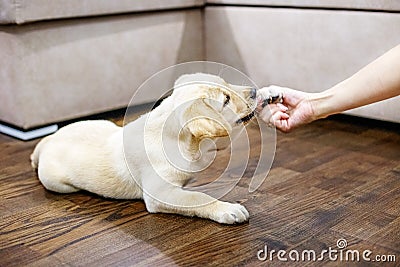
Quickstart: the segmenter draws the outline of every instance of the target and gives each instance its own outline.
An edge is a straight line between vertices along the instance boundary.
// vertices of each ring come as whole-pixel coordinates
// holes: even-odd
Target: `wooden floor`
[[[256,256],[265,257],[264,250],[284,250],[290,266],[333,266],[350,263],[354,266],[380,265],[373,261],[378,254],[382,259],[393,260],[391,255],[395,255],[397,261],[387,263],[383,266],[400,266],[400,125],[391,125],[350,118],[342,116],[313,123],[289,134],[278,134],[277,149],[273,167],[263,185],[253,193],[248,193],[248,183],[258,159],[251,159],[243,178],[235,189],[223,199],[231,201],[238,201],[246,206],[251,215],[248,223],[230,226],[218,224],[209,220],[164,214],[148,214],[142,201],[118,201],[102,198],[86,192],[64,195],[46,191],[39,182],[35,172],[30,168],[29,156],[34,146],[39,141],[22,142],[0,134],[0,266],[191,266],[195,265],[228,266],[280,266],[284,263],[278,259],[276,252],[271,260],[262,261]],[[322,251],[329,248],[338,250],[337,260],[329,260],[328,254],[323,254],[324,261],[301,261],[301,255],[304,250],[314,250],[319,258]],[[340,263],[339,251],[344,253],[348,250],[360,251],[360,262],[345,262],[345,256]],[[251,140],[259,138],[258,127],[252,124],[249,131]],[[370,262],[362,261],[363,250],[370,250]],[[346,239],[347,247],[341,250],[337,246],[338,239]],[[300,261],[294,262],[288,256],[295,257],[294,249],[300,253]]]

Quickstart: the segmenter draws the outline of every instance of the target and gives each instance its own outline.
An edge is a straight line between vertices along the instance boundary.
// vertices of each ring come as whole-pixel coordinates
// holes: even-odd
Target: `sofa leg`
[[[31,130],[24,130],[12,127],[13,126],[5,125],[0,123],[0,133],[2,133],[24,141],[26,141],[45,136],[50,134],[53,133],[58,130],[58,125],[56,124],[45,126],[40,128],[36,128]]]

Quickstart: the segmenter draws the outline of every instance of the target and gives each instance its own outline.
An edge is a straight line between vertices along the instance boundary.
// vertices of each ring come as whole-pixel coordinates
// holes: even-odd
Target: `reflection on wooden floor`
[[[256,254],[262,249],[292,251],[313,250],[318,253],[327,248],[337,249],[337,240],[344,239],[348,242],[345,250],[373,251],[369,257],[373,260],[376,255],[397,255],[397,264],[400,260],[400,131],[398,125],[391,125],[341,116],[310,124],[289,134],[277,133],[277,147],[273,166],[267,178],[259,189],[253,193],[248,193],[248,185],[257,163],[260,134],[256,124],[249,125],[249,133],[252,145],[248,166],[238,184],[223,200],[239,202],[246,206],[251,215],[249,222],[241,225],[227,226],[203,219],[164,214],[148,214],[142,201],[119,201],[102,198],[86,192],[64,195],[46,191],[39,182],[29,163],[29,156],[37,140],[25,143],[0,134],[1,167],[0,180],[0,266],[61,266],[118,266],[207,265],[220,266],[282,264],[274,253],[272,260],[260,261]],[[217,162],[211,166],[205,178],[211,179],[229,160],[229,153],[221,151]],[[297,266],[326,264],[329,260],[326,254],[323,262],[302,261],[290,263]],[[367,263],[361,259],[358,265],[363,266]],[[194,183],[205,183],[199,177]],[[121,116],[113,119],[121,124]],[[396,264],[392,262],[385,265],[390,267]],[[337,265],[337,260],[330,265]]]

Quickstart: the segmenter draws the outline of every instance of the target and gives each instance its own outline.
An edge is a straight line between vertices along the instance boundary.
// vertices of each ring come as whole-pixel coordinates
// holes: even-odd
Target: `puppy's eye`
[[[225,95],[225,100],[223,104],[223,107],[227,106],[229,104],[230,100],[230,96],[226,94]]]

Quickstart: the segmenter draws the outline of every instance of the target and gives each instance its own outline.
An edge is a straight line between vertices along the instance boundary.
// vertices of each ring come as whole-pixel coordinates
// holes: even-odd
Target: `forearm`
[[[316,119],[325,117],[351,109],[383,100],[396,96],[400,94],[400,44],[366,66],[358,72],[349,78],[329,89],[321,93],[316,94],[310,99],[312,103]]]

